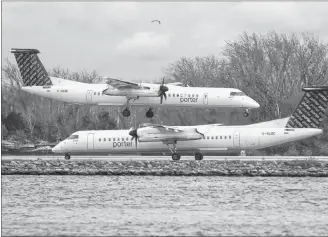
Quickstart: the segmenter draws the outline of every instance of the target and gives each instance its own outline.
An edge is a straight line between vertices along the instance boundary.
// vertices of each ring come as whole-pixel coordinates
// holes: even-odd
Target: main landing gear
[[[198,152],[196,152],[194,156],[195,156],[195,160],[203,160],[203,154],[202,154]]]
[[[249,113],[249,109],[245,109],[245,110],[243,114],[244,117],[248,117],[250,112]]]
[[[134,99],[132,100],[134,101],[140,98],[138,97],[140,96],[138,96],[134,98],[127,98],[127,101],[125,105],[126,105],[126,109],[123,110],[122,113],[124,117],[129,117],[131,114],[131,112],[129,108],[129,104],[130,100]]]
[[[131,111],[130,110],[127,106],[126,109],[123,110],[122,113],[124,117],[129,117],[131,115]],[[153,118],[154,116],[153,108],[150,107],[148,111],[146,113],[146,117],[149,118]]]
[[[153,108],[150,107],[148,111],[146,113],[146,117],[148,118],[152,118],[154,115]]]
[[[65,153],[65,159],[68,160],[69,160],[71,156],[69,155],[71,154]]]
[[[173,151],[169,146],[170,144],[168,143],[167,145],[169,150],[171,151],[172,155],[172,160],[180,160],[181,156],[181,155],[177,153],[176,143],[178,142],[174,141],[175,142],[171,143],[173,146]]]

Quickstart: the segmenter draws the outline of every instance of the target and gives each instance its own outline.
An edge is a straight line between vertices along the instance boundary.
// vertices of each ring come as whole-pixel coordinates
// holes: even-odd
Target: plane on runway
[[[38,95],[74,104],[83,104],[113,106],[124,106],[123,115],[128,118],[131,114],[130,110],[131,106],[149,106],[149,110],[145,113],[148,118],[152,118],[154,114],[152,106],[157,107],[178,107],[233,108],[241,108],[245,111],[243,114],[246,118],[249,114],[249,109],[260,107],[258,103],[246,95],[240,90],[232,88],[215,88],[193,87],[182,87],[180,83],[176,83],[164,84],[164,77],[161,85],[148,83],[135,83],[106,77],[102,78],[108,81],[103,84],[93,84],[85,83],[53,77],[50,77],[36,54],[41,53],[36,49],[12,49],[11,51],[14,55],[16,59],[24,85],[21,89],[27,92]]]
[[[303,88],[304,94],[301,100],[291,116],[287,118],[269,121],[255,124],[239,126],[224,126],[219,124],[192,126],[167,126],[152,124],[142,124],[138,129],[124,130],[77,131],[53,148],[52,152],[65,154],[65,159],[70,159],[71,154],[84,153],[94,154],[97,153],[128,153],[165,152],[172,151],[172,160],[179,160],[181,156],[178,152],[178,150],[185,153],[194,153],[196,160],[202,160],[204,153],[211,153],[224,150],[239,150],[260,149],[298,140],[322,134],[323,130],[320,127],[323,120],[328,103],[328,86],[320,87]]]

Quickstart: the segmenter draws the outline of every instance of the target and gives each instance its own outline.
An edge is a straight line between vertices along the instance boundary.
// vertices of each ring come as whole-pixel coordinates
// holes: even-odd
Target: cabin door
[[[203,102],[204,100],[204,105],[207,105],[208,103],[208,93],[204,93]]]
[[[87,139],[87,149],[89,150],[93,150],[94,148],[94,135],[93,133],[89,133]]]
[[[233,142],[234,146],[235,147],[239,147],[240,145],[240,136],[239,132],[234,132]]]
[[[93,91],[92,90],[88,90],[87,92],[86,99],[87,102],[92,102],[92,97]]]

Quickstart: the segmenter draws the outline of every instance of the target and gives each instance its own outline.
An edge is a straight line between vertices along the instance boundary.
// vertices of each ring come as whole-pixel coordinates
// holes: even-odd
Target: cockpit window
[[[79,135],[71,135],[68,139],[70,140],[71,139],[78,139]]]
[[[230,96],[244,96],[246,95],[242,92],[232,92],[231,91]]]

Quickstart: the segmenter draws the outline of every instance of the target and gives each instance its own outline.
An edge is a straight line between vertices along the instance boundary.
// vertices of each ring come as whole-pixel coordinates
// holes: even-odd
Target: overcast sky
[[[58,66],[68,68],[72,71],[80,71],[83,67],[88,71],[96,70],[101,76],[107,76],[130,80],[151,80],[160,78],[163,74],[163,70],[171,63],[183,56],[191,57],[211,54],[220,55],[226,40],[234,40],[244,31],[250,32],[265,33],[274,30],[278,32],[295,32],[308,31],[317,34],[321,40],[328,41],[328,3],[324,2],[261,2],[233,2],[229,3],[221,2],[183,2],[179,3],[171,2],[73,2],[68,3],[60,2],[2,2],[2,56],[14,61],[13,57],[9,52],[10,48],[35,48],[41,51],[40,58],[44,65],[48,69]],[[161,24],[150,22],[155,19],[161,20]]]

